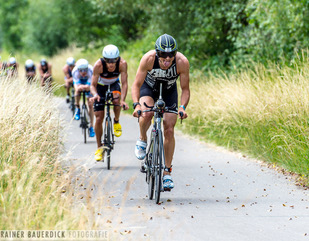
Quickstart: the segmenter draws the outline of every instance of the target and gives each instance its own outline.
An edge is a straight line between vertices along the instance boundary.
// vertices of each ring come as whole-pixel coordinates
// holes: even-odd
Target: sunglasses
[[[164,58],[171,57],[169,58],[175,57],[176,53],[176,51],[169,52],[157,51],[158,58],[159,57]]]
[[[105,62],[108,63],[116,63],[117,62],[119,58],[104,58]]]
[[[88,71],[88,69],[79,69],[79,72],[84,73]]]

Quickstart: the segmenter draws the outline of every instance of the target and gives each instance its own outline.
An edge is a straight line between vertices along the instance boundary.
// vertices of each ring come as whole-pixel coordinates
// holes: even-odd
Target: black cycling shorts
[[[105,98],[106,92],[108,89],[108,85],[99,85],[98,83],[97,88],[98,95],[102,98],[100,98],[100,102],[95,101],[94,106],[94,111],[104,111],[105,105]],[[120,83],[121,82],[117,81],[116,82],[110,85],[110,89],[112,92],[117,91],[121,93]]]
[[[166,107],[170,107],[174,106],[175,107],[170,109],[176,111],[178,110],[177,105],[178,107],[178,96],[177,87],[176,83],[168,89],[164,90],[162,90],[162,97],[165,102]],[[155,101],[157,101],[159,97],[159,91],[153,89],[145,82],[144,82],[140,90],[140,97],[149,96]],[[142,103],[141,103],[142,105],[144,104]]]

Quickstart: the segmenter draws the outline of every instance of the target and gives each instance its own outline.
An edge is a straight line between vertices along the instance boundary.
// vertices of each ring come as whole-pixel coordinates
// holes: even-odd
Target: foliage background
[[[212,0],[208,1],[198,0],[177,1],[173,0],[82,0],[78,1],[70,0],[63,1],[59,0],[48,1],[40,0],[0,0],[0,48],[5,50],[14,55],[17,50],[29,53],[37,52],[51,57],[60,50],[74,44],[88,48],[101,46],[109,42],[114,43],[123,49],[133,41],[147,36],[153,43],[158,36],[164,33],[168,33],[174,36],[179,44],[179,50],[188,56],[193,67],[205,71],[223,68],[231,70],[260,62],[266,65],[270,62],[276,62],[280,64],[290,64],[301,50],[307,48],[309,43],[308,25],[309,21],[309,0],[232,0],[226,1]],[[144,48],[154,48],[151,43]]]

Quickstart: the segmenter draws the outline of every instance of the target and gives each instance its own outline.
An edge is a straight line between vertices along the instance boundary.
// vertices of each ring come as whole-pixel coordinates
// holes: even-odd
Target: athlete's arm
[[[139,65],[135,79],[135,80],[132,86],[132,97],[133,103],[138,102],[139,102],[140,96],[140,90],[145,80],[147,73],[152,69],[155,57],[155,50],[150,50],[152,51],[147,52],[142,58]],[[138,117],[138,116],[137,112],[142,109],[140,105],[137,105],[133,113],[133,116]]]
[[[189,78],[189,69],[190,67],[189,62],[186,57],[182,54],[178,52],[177,55],[178,55],[176,60],[177,66],[178,71],[180,79],[180,86],[182,91],[181,96],[181,101],[180,105],[182,105],[186,107],[188,105],[190,97]],[[179,111],[183,112],[183,118],[187,118],[187,115],[184,108],[183,110],[180,106]]]
[[[97,85],[100,73],[102,69],[102,64],[100,58],[95,64],[93,68],[93,72],[92,77],[90,88],[91,93],[93,96],[93,100],[100,101],[100,97],[97,92]]]
[[[147,73],[152,67],[154,61],[154,57],[152,51],[150,51],[144,55],[141,60],[138,68],[134,83],[133,83],[131,92],[132,96],[133,103],[136,102],[138,102],[140,97],[140,89],[143,84],[146,77]]]
[[[44,74],[42,68],[42,67],[43,66],[39,65],[39,73],[42,78]]]
[[[70,79],[69,71],[68,70],[69,66],[67,65],[66,64],[63,68],[63,70],[64,74],[67,79]]]
[[[48,64],[48,71],[47,72],[49,75],[50,77],[52,74],[52,65],[50,64]]]
[[[121,86],[121,105],[125,105],[125,109],[128,109],[128,105],[125,102],[127,94],[128,86],[128,77],[127,68],[127,64],[125,60],[121,59],[120,65],[119,68],[120,72]]]

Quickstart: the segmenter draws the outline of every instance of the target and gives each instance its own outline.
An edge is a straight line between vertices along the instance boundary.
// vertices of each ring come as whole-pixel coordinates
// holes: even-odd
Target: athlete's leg
[[[139,118],[140,134],[140,140],[147,142],[147,131],[149,128],[151,124],[151,121],[153,116],[153,112],[144,112],[146,113],[142,113],[142,115],[140,119]],[[145,105],[144,104],[145,102],[148,106],[152,106],[154,105],[154,101],[152,97],[148,96],[144,96],[140,98],[140,102],[142,111],[143,111],[147,109]]]
[[[113,110],[114,109],[115,120],[118,122],[120,117],[121,107],[122,106],[114,106]],[[113,104],[116,105],[120,105],[120,91],[119,93],[117,92],[115,93],[113,93],[113,97],[117,99],[115,99],[113,100]]]
[[[166,113],[165,112],[163,121],[164,133],[164,145],[165,159],[165,163],[166,167],[171,167],[175,148],[174,128],[177,120],[177,115],[170,113]],[[169,174],[169,172],[165,172],[164,170],[164,175]]]
[[[96,139],[98,148],[102,146],[101,140],[103,133],[103,128],[102,124],[103,126],[104,114],[104,110],[100,111],[95,111],[94,114],[96,119],[95,123],[95,127]]]
[[[93,103],[94,102],[90,101],[90,97],[87,98],[89,112],[90,120],[90,127],[93,127],[94,118],[94,114]]]

